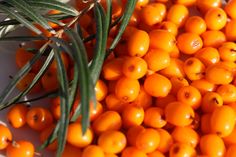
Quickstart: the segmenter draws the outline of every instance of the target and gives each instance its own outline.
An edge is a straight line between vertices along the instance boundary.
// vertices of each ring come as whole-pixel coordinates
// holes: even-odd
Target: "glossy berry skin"
[[[15,156],[20,157],[34,157],[34,145],[31,143],[27,141],[23,141],[22,139],[22,141],[18,141],[14,142],[10,145],[7,148],[6,157],[17,157]]]
[[[135,147],[126,147],[122,152],[121,157],[149,157],[144,152]]]
[[[235,41],[236,39],[236,31],[232,28],[235,28],[236,24],[236,19],[234,19],[230,21],[226,24],[225,30],[225,34],[228,41]]]
[[[177,93],[179,90],[180,89],[184,86],[189,86],[189,83],[187,79],[180,77],[171,77],[170,80],[172,84],[171,94],[177,94]]]
[[[163,153],[165,153],[169,151],[171,146],[172,146],[174,142],[173,138],[169,132],[164,129],[157,129],[158,133],[159,131],[160,138],[160,142],[158,148],[157,146],[157,150]]]
[[[217,48],[223,44],[226,40],[226,37],[224,33],[220,31],[210,30],[209,30],[205,31],[205,32],[201,34],[201,36],[203,43],[203,47],[213,47]]]
[[[105,155],[103,151],[99,146],[95,145],[90,145],[86,147],[83,151],[81,157],[105,157]]]
[[[0,124],[0,150],[2,150],[6,148],[7,148],[7,147],[12,140],[12,134],[10,130],[5,126],[2,124]]]
[[[158,152],[157,150],[153,152],[148,154],[148,157],[165,157],[164,154],[159,151]]]
[[[157,26],[158,29],[165,30],[171,33],[175,36],[178,34],[178,29],[176,25],[177,24],[172,23],[174,22],[168,21],[164,21]]]
[[[108,92],[108,90],[106,84],[105,85],[104,81],[100,80],[98,80],[95,86],[95,92],[97,101],[102,101],[106,96]]]
[[[170,61],[170,65],[164,69],[160,71],[160,75],[161,74],[169,78],[174,77],[185,77],[185,73],[183,68],[184,66],[184,62],[181,60],[177,58],[171,58]]]
[[[233,145],[229,146],[226,152],[226,153],[225,157],[232,157],[236,156],[236,145]]]
[[[113,59],[112,59],[104,63],[102,71],[103,73],[103,77],[107,80],[117,80],[121,77],[123,73],[122,72],[122,68],[124,61],[124,59],[120,58],[115,58]]]
[[[207,27],[205,22],[204,19],[198,16],[192,16],[188,18],[185,24],[185,31],[187,32],[194,33],[199,35],[206,31]]]
[[[146,129],[141,125],[135,125],[137,126],[133,126],[129,128],[128,129],[126,133],[128,145],[132,146],[136,146],[137,135],[144,130]]]
[[[221,6],[221,0],[197,0],[196,3],[198,10],[199,8],[202,13],[206,13],[210,8],[216,8]]]
[[[236,102],[236,87],[234,85],[230,84],[224,84],[226,85],[221,85],[221,86],[217,88],[217,93],[222,97],[224,104],[227,104]]]
[[[155,107],[151,107],[145,110],[144,123],[146,126],[154,128],[161,128],[166,125],[167,122],[165,121],[163,115],[164,117],[164,112],[162,108]]]
[[[214,111],[214,109],[223,105],[223,100],[222,98],[218,93],[214,92],[208,92],[206,93],[205,93],[202,99],[202,103],[201,107],[202,111],[206,113],[210,113]]]
[[[236,7],[236,1],[234,0],[229,0],[225,6],[224,11],[225,9],[225,11],[232,19],[236,19],[236,15],[235,11]]]
[[[236,60],[236,44],[233,42],[227,42],[223,44],[222,43],[222,47],[221,45],[218,50],[219,50],[219,54],[221,59],[224,61],[230,61],[235,62]]]
[[[169,152],[169,157],[189,157],[196,156],[196,150],[194,148],[187,144],[183,143],[176,143],[172,145]]]
[[[7,115],[7,119],[10,124],[15,128],[19,128],[25,125],[26,123],[26,115],[29,109],[26,105],[22,104],[18,104],[14,105],[8,112]]]
[[[141,125],[144,119],[144,109],[142,107],[136,106],[133,104],[128,104],[124,109],[122,113],[122,121],[123,125],[125,128],[129,128],[133,126],[140,125]]]
[[[195,53],[195,57],[197,58],[207,67],[216,63],[220,61],[220,57],[219,53],[217,49],[212,47],[205,47],[201,49]]]

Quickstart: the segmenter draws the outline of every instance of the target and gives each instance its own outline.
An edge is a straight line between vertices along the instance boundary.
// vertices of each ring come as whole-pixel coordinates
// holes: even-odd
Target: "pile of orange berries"
[[[226,5],[219,0],[138,0],[135,10],[119,44],[104,63],[101,76],[95,87],[97,102],[96,109],[91,103],[90,110],[90,119],[91,125],[83,136],[80,122],[81,116],[76,122],[69,124],[67,136],[67,144],[62,157],[196,157],[236,157],[236,42],[236,0],[229,0]],[[30,128],[40,132],[40,141],[45,141],[55,126],[54,122],[60,118],[60,104],[59,97],[51,100],[50,109],[39,107],[27,107],[23,104],[16,105],[10,109],[7,118],[11,125],[16,128],[20,128],[27,123]],[[20,141],[12,142],[12,136],[8,128],[0,125],[0,149],[7,149],[7,157],[20,157],[19,153],[26,157],[32,157],[34,153],[34,146],[26,141]],[[55,60],[38,84],[33,88],[32,93],[42,90],[49,91],[58,88]],[[89,13],[84,15],[80,22],[83,29],[83,33],[86,37],[94,31],[93,18]],[[16,54],[16,63],[20,68],[34,55],[27,52],[24,48],[19,48]],[[38,62],[33,67],[31,71],[17,86],[22,91],[34,77],[42,63]],[[116,19],[122,13],[123,7],[118,1],[112,0],[113,8],[112,18]],[[62,57],[69,77],[73,76],[70,59],[66,54],[62,53]],[[111,29],[107,44],[115,37],[117,30],[116,26]],[[92,57],[92,49],[94,41],[86,43],[89,58]],[[57,149],[57,142],[55,141],[46,148],[53,151]],[[78,1],[77,6],[80,10],[85,5]],[[78,97],[73,108],[77,107],[79,101]],[[128,0],[121,0],[124,4]]]

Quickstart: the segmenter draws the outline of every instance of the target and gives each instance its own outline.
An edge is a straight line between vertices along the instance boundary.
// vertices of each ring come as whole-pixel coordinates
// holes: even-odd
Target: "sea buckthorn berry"
[[[133,146],[137,145],[136,144],[137,135],[142,131],[146,129],[141,125],[135,125],[137,126],[133,126],[128,129],[126,133],[127,140],[129,145]]]
[[[180,34],[177,39],[177,45],[180,51],[185,54],[193,54],[195,53],[202,48],[203,44],[202,40],[200,36],[194,33],[182,33],[184,34]]]
[[[163,22],[161,21],[165,18],[166,12],[166,6],[164,4],[160,3],[152,3],[148,4],[141,9],[140,13],[139,17],[140,15],[141,22],[142,22],[147,25],[152,26],[158,23]]]
[[[216,63],[220,61],[220,57],[219,53],[217,49],[212,47],[205,47],[201,49],[195,53],[195,57],[199,59],[205,66],[209,66]]]
[[[234,0],[231,0],[227,1],[227,2],[224,9],[227,14],[233,19],[236,19],[236,15],[235,11],[236,7],[236,1]]]
[[[179,58],[180,56],[180,52],[176,44],[174,47],[174,48],[169,54],[171,58]]]
[[[163,50],[159,49],[150,49],[144,57],[144,61],[145,60],[147,64],[149,69],[153,71],[158,71],[163,69],[169,66],[170,64],[170,58],[169,53]]]
[[[201,37],[203,42],[203,46],[206,47],[213,47],[217,48],[223,44],[226,40],[226,37],[224,33],[220,31],[216,31],[210,30],[208,31],[207,31],[201,34]]]
[[[236,128],[235,126],[233,130],[228,136],[224,137],[223,138],[225,145],[228,145],[226,146],[236,144]]]
[[[172,5],[169,9],[167,13],[167,21],[170,21],[176,24],[178,28],[179,27],[182,27],[185,23],[185,22],[189,15],[189,12],[186,6],[179,4],[176,4]]]
[[[57,73],[55,72],[50,71],[46,71],[44,75],[43,75],[41,79],[41,83],[43,88],[46,92],[50,92],[57,89],[58,87],[59,89],[59,82],[57,77]]]
[[[137,97],[139,93],[140,89],[140,85],[138,80],[136,79],[132,79],[125,77],[121,77],[116,84],[115,90],[115,94],[117,97],[118,98],[124,102],[130,102],[134,101]]]
[[[106,96],[108,92],[107,86],[106,85],[104,81],[100,80],[98,80],[95,87],[95,92],[97,101],[102,101]]]
[[[214,109],[223,105],[223,100],[222,98],[218,93],[214,92],[208,92],[206,93],[205,93],[202,99],[202,102],[201,107],[202,111],[206,113],[210,113],[214,111]]]
[[[125,44],[127,40],[128,40],[130,36],[132,36],[133,33],[139,30],[135,27],[133,26],[127,26],[125,29],[124,33],[122,35],[122,39],[123,39],[125,40],[121,40],[120,44]]]
[[[22,104],[17,104],[15,105],[11,108],[10,109],[7,114],[7,119],[10,124],[15,128],[19,128],[25,125],[26,123],[26,115],[29,109],[26,105]]]
[[[190,79],[191,81],[195,80],[198,80],[203,78],[204,76],[205,69],[205,65],[198,59],[194,57],[192,57],[188,58],[187,60],[185,60],[183,69],[184,69],[185,72],[189,80]]]
[[[105,152],[105,157],[118,157],[116,154],[106,153]]]
[[[122,152],[121,157],[149,157],[145,154],[147,153],[145,153],[139,149],[135,147],[126,147]]]
[[[226,25],[225,29],[225,33],[227,40],[231,41],[235,41],[236,39],[236,32],[234,28],[236,27],[236,19],[229,21]]]
[[[168,21],[164,21],[158,25],[157,28],[163,30],[165,30],[171,33],[175,36],[178,34],[178,29],[176,25],[177,24],[172,23],[174,22]]]
[[[69,65],[69,61],[68,57],[66,53],[63,52],[59,54],[61,54],[61,57],[63,64],[64,65],[66,70],[68,69]],[[57,62],[55,58],[50,65],[48,70],[55,73],[56,70],[57,72]]]
[[[167,122],[163,119],[164,117],[163,118],[164,114],[164,110],[162,108],[156,107],[151,107],[145,110],[144,123],[146,126],[154,128],[161,128],[166,125]]]
[[[186,126],[190,125],[193,121],[194,117],[194,112],[192,108],[188,105],[181,102],[175,101],[177,102],[172,102],[168,104],[165,108],[165,115],[167,122],[168,122],[176,126]]]
[[[4,150],[3,149],[7,148],[7,147],[12,140],[12,134],[10,130],[8,129],[10,128],[8,128],[2,124],[0,124],[0,150]]]
[[[224,105],[220,107],[219,107],[214,110],[212,114],[210,123],[211,125],[211,131],[221,137],[225,137],[229,135],[233,131],[235,124],[235,120],[236,114],[232,108],[228,106]]]
[[[81,149],[77,147],[73,146],[69,144],[66,144],[65,148],[62,154],[62,157],[81,157],[82,153]]]
[[[101,134],[103,132],[110,130],[118,130],[120,129],[122,124],[121,117],[117,112],[113,111],[107,111],[103,113],[96,119],[95,119],[92,125],[93,131],[97,134]]]
[[[22,141],[16,141],[15,143],[15,141],[7,147],[6,153],[6,157],[17,157],[15,156],[20,157],[34,157],[34,146],[31,142],[20,140]]]
[[[146,153],[150,153],[156,150],[160,142],[160,135],[158,131],[154,129],[150,128],[147,128],[140,132],[139,133],[137,136],[136,143],[136,147]]]
[[[134,10],[131,17],[130,16],[130,20],[128,26],[132,26],[136,27],[140,22],[139,12],[140,14],[139,10]]]
[[[165,157],[164,154],[157,150],[153,152],[148,154],[148,157]]]
[[[74,146],[79,147],[79,148],[88,146],[92,142],[93,138],[93,133],[91,129],[89,127],[84,134],[82,131],[82,127],[80,123],[74,122],[76,123],[73,123],[69,124],[68,128],[67,135],[66,139],[68,143]]]
[[[126,103],[122,102],[121,100],[117,98],[115,94],[111,93],[112,94],[107,95],[105,99],[106,104],[106,108],[109,110],[118,112],[118,113],[122,112]]]
[[[129,57],[127,58],[126,58],[123,64],[123,70],[122,70],[125,76],[132,79],[139,79],[141,78],[146,74],[147,70],[147,64],[144,59],[143,59],[139,57]]]
[[[207,27],[205,22],[204,19],[199,16],[192,16],[188,18],[185,24],[185,31],[187,32],[194,33],[199,35],[206,31]]]
[[[201,9],[199,10],[203,13],[206,13],[209,9],[214,8],[220,7],[221,5],[221,0],[196,0],[196,5],[198,9]]]
[[[84,149],[82,153],[81,157],[105,157],[105,155],[101,147],[100,147],[96,145],[90,145],[85,148]]]
[[[197,90],[198,89],[192,86],[182,86],[184,87],[180,88],[177,94],[177,100],[185,104],[190,106],[194,109],[196,109],[200,107],[202,98],[201,95],[201,93]]]
[[[198,129],[200,126],[200,119],[201,121],[200,117],[201,118],[199,113],[197,112],[195,112],[195,115],[193,121],[189,127],[195,130],[199,130]]]
[[[175,127],[171,135],[172,135],[174,141],[180,143],[184,143],[188,144],[194,148],[196,147],[200,139],[200,138],[197,132],[191,128],[189,127]]]
[[[107,153],[111,153],[116,154],[121,152],[125,147],[127,143],[126,137],[122,132],[118,131],[107,131],[103,133],[99,136],[98,141],[98,146],[100,146],[106,154]]]
[[[183,68],[184,64],[185,63],[181,60],[177,58],[171,58],[170,61],[170,65],[164,69],[160,71],[160,75],[161,74],[169,78],[172,77],[185,77],[185,73]]]
[[[169,152],[169,157],[182,157],[184,156],[189,157],[193,157],[197,155],[195,154],[197,154],[195,149],[191,146],[189,144],[181,143],[176,143],[172,145]]]
[[[233,82],[233,74],[231,70],[226,67],[219,65],[214,65],[210,66],[210,67],[206,69],[206,74],[205,76],[206,80],[207,80],[212,83],[217,84],[229,84],[232,80]]]
[[[179,4],[181,4],[187,6],[191,6],[195,4],[196,2],[196,0],[174,0],[174,3]]]
[[[140,30],[136,30],[138,31],[134,31],[132,35],[129,37],[127,45],[128,50],[128,54],[131,56],[135,56],[140,57],[144,56],[148,50],[150,41],[149,36],[147,32]]]
[[[171,92],[172,94],[176,94],[179,90],[180,88],[184,86],[188,86],[189,85],[188,81],[184,78],[180,77],[171,77],[170,79],[172,86]]]
[[[124,62],[124,59],[122,58],[115,58],[111,60],[104,64],[103,67],[102,71],[103,73],[103,77],[107,80],[117,80],[123,75],[122,71],[122,67]]]
[[[226,61],[230,61],[235,62],[236,60],[236,44],[233,42],[225,42],[227,43],[223,43],[221,47],[219,47],[219,53],[221,60]]]
[[[207,134],[202,136],[201,135],[200,142],[200,149],[201,153],[209,156],[219,157],[223,157],[225,153],[225,146],[223,141],[220,137],[215,134]]]
[[[95,107],[93,103],[90,103],[90,121],[95,121],[93,120],[97,119],[98,116],[102,114],[103,110],[103,107],[101,103],[100,102],[96,102],[96,106]]]
[[[145,6],[149,3],[149,0],[137,0],[135,8],[138,9],[139,9]],[[127,2],[127,0],[123,0],[126,2]]]
[[[55,125],[51,125],[53,126],[50,126],[41,131],[40,136],[40,142],[43,144],[49,137],[55,128]],[[54,141],[46,147],[48,150],[52,150],[53,151],[57,150],[57,147],[58,143],[56,139],[55,141]]]
[[[167,105],[168,104],[172,102],[177,101],[177,99],[175,95],[173,94],[168,94],[167,96],[163,97],[157,97],[155,102],[155,106],[159,107],[164,109]]]
[[[232,157],[236,156],[236,145],[232,145],[228,147],[226,153],[225,157]]]
[[[169,132],[164,129],[157,129],[158,133],[159,131],[160,138],[160,142],[158,148],[157,146],[157,150],[163,153],[164,153],[168,152],[172,144],[174,143],[173,138],[170,134]]]
[[[150,48],[159,49],[161,49],[168,52],[171,52],[174,48],[176,41],[175,36],[171,33],[165,30],[155,29],[157,30],[153,30],[149,32],[150,42]]]
[[[236,102],[236,87],[234,85],[230,84],[226,84],[224,85],[220,85],[222,86],[218,87],[217,92],[222,98],[225,105],[226,104]]]
[[[209,113],[205,113],[207,114],[202,114],[201,119],[201,131],[203,134],[207,134],[211,133],[211,125],[210,127],[211,115],[213,114]]]
[[[138,106],[143,108],[144,110],[150,107],[151,106],[153,101],[152,100],[152,96],[148,94],[145,90],[143,86],[141,86],[140,89],[138,97],[133,101],[133,104],[135,104],[135,106]]]
[[[219,8],[212,8],[210,9],[209,9],[205,15],[205,18],[204,18],[208,29],[213,30],[221,30],[226,24],[227,20],[227,16],[223,9]]]
[[[37,131],[40,131],[50,126],[53,122],[53,117],[49,110],[45,108],[41,107],[31,107],[26,116],[27,120],[27,124],[33,129]]]
[[[122,120],[124,127],[128,128],[133,126],[140,125],[141,125],[144,119],[144,113],[145,115],[143,108],[141,107],[136,106],[132,104],[128,104],[124,109],[122,113]]]
[[[205,79],[199,79],[201,80],[196,80],[191,83],[191,87],[192,86],[198,89],[202,95],[206,93],[206,92],[210,92],[215,91],[217,86],[213,83],[210,82]]]
[[[144,88],[147,92],[149,94],[152,96],[157,97],[164,97],[168,95],[170,91],[172,86],[170,81],[166,77],[159,74],[154,73],[154,74],[148,76],[145,80],[144,84]],[[155,86],[155,84],[158,84],[158,86]]]
[[[36,75],[37,74],[31,72],[27,74],[26,74],[17,84],[16,86],[18,90],[23,91],[29,86],[35,77]],[[40,83],[38,81],[30,91],[31,94],[37,93],[41,91],[42,88]]]

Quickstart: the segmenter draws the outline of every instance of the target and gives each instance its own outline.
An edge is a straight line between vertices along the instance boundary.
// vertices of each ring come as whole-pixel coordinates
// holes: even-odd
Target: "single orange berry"
[[[10,130],[8,129],[10,128],[8,128],[2,124],[0,124],[0,150],[2,150],[6,148],[7,148],[7,146],[11,143],[12,139],[12,134]]]
[[[104,63],[102,71],[103,73],[103,77],[107,80],[117,80],[123,75],[122,70],[122,66],[124,62],[124,59],[122,58],[115,58],[108,61],[109,62]]]
[[[214,109],[223,105],[223,100],[222,98],[218,93],[214,92],[208,92],[206,93],[205,93],[202,99],[202,102],[201,107],[202,111],[206,113],[210,113],[214,111]]]
[[[217,49],[212,47],[205,47],[201,49],[195,53],[195,57],[199,59],[205,66],[209,66],[214,64],[220,61],[220,57],[219,53]]]
[[[177,94],[177,92],[180,91],[178,90],[184,86],[189,86],[189,85],[188,81],[184,78],[180,77],[171,77],[170,80],[172,85],[171,94]]]
[[[189,15],[189,12],[187,7],[183,5],[179,4],[175,4],[173,5],[169,8],[169,9],[167,13],[167,21],[170,21],[174,23],[179,27],[185,26],[184,25]]]
[[[174,3],[179,4],[181,4],[187,6],[191,6],[195,4],[196,2],[196,0],[174,0]]]
[[[167,96],[163,97],[157,97],[155,101],[155,104],[154,105],[156,106],[164,109],[167,105],[168,104],[172,102],[177,101],[177,99],[175,95],[176,94],[168,94]]]
[[[236,44],[233,42],[225,42],[227,43],[223,43],[221,47],[219,47],[219,53],[221,60],[225,61],[229,61],[234,62],[236,61]]]
[[[225,34],[228,41],[235,41],[236,39],[236,31],[234,29],[236,25],[236,19],[234,19],[230,21],[226,24],[225,30]]]
[[[168,21],[164,21],[158,25],[157,28],[163,30],[165,30],[171,33],[175,36],[178,34],[178,29],[176,25],[177,24],[172,23],[174,22]],[[155,25],[154,28],[155,30]]]
[[[205,22],[203,18],[199,16],[192,16],[188,18],[185,24],[185,31],[187,32],[194,33],[199,35],[206,31],[207,27]]]
[[[145,110],[144,122],[144,126],[145,125],[149,127],[156,128],[161,128],[166,125],[167,122],[165,121],[163,115],[164,117],[164,110],[162,108],[156,107],[151,107]]]
[[[137,135],[142,131],[146,129],[141,125],[135,125],[137,126],[133,126],[129,128],[128,129],[126,133],[127,141],[129,145],[133,146],[137,145],[136,144]]]
[[[236,127],[234,127],[233,131],[227,136],[222,138],[224,141],[225,145],[228,145],[226,146],[236,144]]]
[[[205,79],[199,79],[201,80],[196,80],[191,83],[191,87],[192,86],[198,89],[202,95],[206,93],[206,92],[210,92],[215,91],[217,86],[213,83],[212,83]]]
[[[203,13],[206,13],[210,8],[214,8],[221,7],[221,0],[196,0],[196,5],[198,9],[201,9],[199,10]]]
[[[20,157],[34,157],[34,146],[31,142],[27,141],[20,140],[22,141],[15,141],[7,147],[6,153],[6,157],[17,157],[15,156]]]
[[[132,104],[128,104],[124,109],[122,113],[122,120],[124,127],[128,128],[133,126],[140,125],[141,125],[144,119],[144,113],[145,115],[143,108],[141,107],[136,106]]]
[[[224,33],[220,31],[210,30],[208,30],[201,34],[201,36],[203,43],[203,47],[213,47],[217,48],[223,44],[226,40],[226,37]]]
[[[172,145],[169,152],[169,157],[182,157],[184,156],[189,157],[193,157],[197,155],[195,154],[197,154],[195,149],[191,146],[189,144],[181,143],[176,143]]]
[[[228,104],[231,103],[236,102],[236,87],[234,85],[230,84],[227,84],[223,85],[222,84],[219,88],[218,86],[217,93],[222,97],[224,104]]]
[[[95,92],[97,101],[102,101],[106,96],[108,92],[107,86],[106,86],[105,82],[99,79],[96,84],[95,87]]]
[[[236,15],[235,11],[236,7],[236,1],[234,0],[231,0],[227,1],[227,2],[224,8],[225,12],[233,19],[236,19]]]
[[[122,152],[121,157],[149,157],[145,154],[147,153],[145,153],[139,149],[135,147],[126,147]]]
[[[96,145],[90,145],[85,148],[84,149],[82,153],[81,157],[105,157],[105,155],[101,147],[100,147]]]
[[[152,96],[148,94],[145,90],[143,86],[141,86],[140,89],[138,97],[132,102],[135,106],[138,106],[143,108],[144,110],[148,108],[152,105],[153,101],[152,100]]]
[[[117,113],[121,113],[123,110],[126,103],[123,102],[119,99],[118,99],[114,93],[110,93],[112,94],[107,95],[105,99],[106,104],[106,108],[109,110],[119,112]]]
[[[157,146],[157,150],[163,153],[167,153],[170,149],[170,148],[173,144],[174,142],[173,138],[169,132],[164,129],[157,129],[158,133],[159,131],[160,138],[160,142],[158,148]]]

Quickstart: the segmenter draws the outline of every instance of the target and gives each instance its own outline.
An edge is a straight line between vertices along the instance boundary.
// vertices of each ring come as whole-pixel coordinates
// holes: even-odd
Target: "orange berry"
[[[73,145],[67,144],[66,144],[65,148],[62,154],[62,157],[81,157],[82,154],[82,150],[81,152],[80,148],[72,146]]]
[[[181,60],[177,58],[171,58],[170,61],[170,65],[164,69],[160,71],[160,75],[161,74],[169,78],[172,77],[185,77],[185,73],[183,68],[184,64],[185,63]]]
[[[136,7],[134,8],[139,9],[143,7],[149,3],[149,0],[137,0],[136,5]],[[128,0],[122,0],[126,2]]]
[[[161,24],[157,26],[158,29],[165,30],[171,33],[175,36],[178,34],[178,29],[176,25],[177,24],[172,23],[174,22],[168,21],[162,21],[164,22],[160,23]]]
[[[196,0],[174,0],[174,3],[179,4],[181,4],[187,6],[191,6],[195,4],[196,2]]]
[[[234,29],[236,25],[236,19],[229,21],[226,25],[225,30],[225,34],[228,41],[235,41],[236,39],[236,31]]]
[[[196,0],[196,5],[199,10],[200,8],[200,11],[204,13],[206,12],[211,8],[216,8],[221,6],[221,0]]]
[[[164,109],[167,105],[168,104],[174,101],[177,101],[177,99],[175,95],[173,94],[168,94],[167,96],[163,97],[157,97],[155,102],[155,106],[159,107]]]
[[[136,106],[142,107],[144,110],[150,107],[151,106],[153,101],[152,100],[152,96],[148,94],[145,90],[143,86],[141,86],[140,89],[138,97],[132,102]]]
[[[147,70],[147,64],[144,59],[143,59],[139,57],[129,57],[127,58],[126,58],[123,64],[123,68],[122,70],[125,76],[132,79],[139,79],[141,78],[146,74]]]
[[[39,138],[40,138],[40,142],[43,144],[49,137],[55,128],[55,125],[52,125],[48,127],[41,131]],[[56,139],[55,141],[54,141],[46,147],[48,150],[52,150],[53,151],[57,150],[57,147],[58,143]]]
[[[171,92],[172,94],[176,94],[179,90],[180,88],[184,86],[188,86],[189,85],[188,81],[184,78],[180,77],[171,77],[170,79],[172,86]]]
[[[147,64],[149,69],[154,71],[158,71],[163,69],[169,66],[170,64],[170,57],[169,53],[163,50],[159,49],[150,49],[144,57],[144,61],[145,60]]]
[[[3,149],[7,148],[7,147],[12,140],[12,134],[10,130],[8,129],[10,128],[8,128],[2,124],[0,124],[0,150],[4,150]]]
[[[117,98],[115,94],[112,93],[112,94],[107,95],[105,99],[106,104],[106,108],[109,110],[119,112],[119,113],[122,112],[123,109],[125,105],[125,103],[121,101],[121,100]]]
[[[224,105],[215,109],[212,114],[210,122],[211,127],[211,131],[221,137],[225,137],[229,135],[233,131],[235,124],[235,120],[236,116],[235,112],[231,107]]]
[[[82,127],[80,123],[72,123],[70,124],[69,124],[68,128],[67,135],[66,139],[68,143],[74,146],[79,147],[85,147],[92,143],[93,137],[93,133],[91,129],[89,127],[84,134],[82,131]]]
[[[136,125],[134,126],[133,126],[129,128],[128,129],[126,133],[127,140],[129,145],[133,146],[137,145],[136,144],[137,135],[142,131],[146,129],[141,125]]]
[[[189,127],[175,127],[171,135],[172,135],[173,139],[175,142],[188,144],[194,148],[196,147],[199,142],[200,137],[199,136],[197,132],[191,128]]]
[[[164,153],[168,152],[171,146],[172,144],[173,146],[174,140],[173,142],[173,137],[171,136],[169,132],[164,129],[157,129],[158,133],[159,131],[160,138],[160,142],[158,148],[157,146],[157,150],[163,153]]]
[[[201,93],[197,90],[198,89],[192,86],[183,86],[182,89],[181,87],[177,93],[177,100],[185,104],[190,106],[194,109],[196,109],[200,107],[202,98],[201,95]]]
[[[139,149],[135,147],[126,147],[122,152],[121,157],[149,157],[145,154],[147,153],[145,153]]]
[[[7,147],[6,153],[6,157],[17,157],[15,156],[20,157],[34,157],[34,145],[30,142],[21,140],[21,141],[14,142]]]
[[[50,92],[55,90],[59,88],[59,82],[57,77],[57,73],[56,72],[46,71],[44,75],[43,75],[41,79],[41,83],[43,88],[46,92]]]
[[[206,31],[207,27],[205,22],[204,19],[199,16],[192,16],[188,18],[185,24],[185,31],[187,32],[194,33],[199,35]]]
[[[144,113],[145,115],[143,108],[141,107],[135,106],[131,104],[128,104],[124,109],[122,113],[122,120],[124,127],[128,128],[133,126],[140,125],[141,125],[144,120]]]
[[[176,126],[185,126],[190,125],[193,121],[194,116],[194,112],[191,106],[185,104],[181,102],[176,101],[176,102],[169,103],[165,108],[165,113],[166,121]]]
[[[226,85],[222,85],[217,89],[217,93],[222,97],[224,104],[226,104],[236,102],[236,87],[234,85],[230,84],[224,84]]]
[[[203,46],[206,47],[213,47],[217,48],[223,44],[226,40],[226,37],[224,33],[220,31],[216,31],[210,30],[208,31],[207,31],[201,34],[201,37],[203,42]]]
[[[231,0],[227,1],[227,2],[224,8],[225,12],[233,19],[236,19],[236,15],[235,11],[236,7],[236,1],[234,0]]]
[[[225,157],[232,157],[236,156],[236,145],[233,145],[229,146],[226,152],[226,153]]]
[[[136,27],[140,22],[139,12],[140,14],[139,10],[134,10],[131,17],[130,16],[130,20],[128,26],[132,26]]]
[[[132,79],[125,77],[121,77],[116,84],[115,90],[115,94],[117,97],[118,98],[124,102],[130,102],[134,101],[137,97],[139,93],[140,89],[140,85],[138,80],[136,79]]]
[[[165,30],[156,29],[158,30],[153,30],[149,32],[150,42],[150,48],[159,49],[161,49],[168,52],[171,52],[174,48],[176,42],[175,37],[173,34]]]
[[[122,132],[118,131],[107,131],[103,133],[99,136],[98,141],[98,146],[100,146],[106,154],[107,153],[111,153],[115,154],[119,153],[125,148],[127,141],[125,136]]]
[[[220,61],[220,57],[219,53],[217,49],[212,47],[205,47],[201,49],[195,53],[195,57],[199,59],[205,66],[209,66],[216,63]]]
[[[131,56],[135,56],[140,57],[144,56],[147,52],[148,50],[150,41],[149,36],[147,32],[140,30],[136,30],[138,31],[133,32],[133,34],[129,37],[127,45],[128,50],[128,54]]]
[[[105,157],[119,157],[115,154],[105,153]]]
[[[53,117],[49,110],[45,108],[41,107],[33,107],[27,112],[26,119],[27,123],[30,127],[31,128],[37,131],[41,131],[46,128],[50,126],[53,122]]]
[[[223,136],[224,143],[227,145],[231,145],[236,144],[236,128],[235,126],[233,130],[228,136],[224,137]]]
[[[205,134],[211,133],[211,129],[210,125],[211,117],[212,114],[210,113],[206,113],[208,114],[203,114],[201,117],[201,132]]]
[[[185,60],[183,69],[184,69],[185,72],[187,76],[191,81],[196,80],[202,79],[204,76],[205,69],[205,65],[197,58],[193,57],[191,57],[186,60]]]
[[[223,100],[222,98],[218,93],[214,92],[208,92],[206,93],[205,93],[202,99],[202,102],[201,107],[202,111],[206,113],[210,113],[214,111],[214,109],[223,105]]]
[[[115,58],[108,61],[109,62],[104,63],[102,71],[103,73],[103,77],[107,80],[117,80],[121,77],[123,73],[122,72],[122,66],[124,62],[124,59],[120,58]]]
[[[196,156],[196,150],[192,147],[190,145],[183,143],[176,143],[172,145],[169,152],[169,157],[181,157],[185,156],[188,157],[192,157]]]
[[[225,152],[225,146],[223,140],[218,136],[214,134],[206,134],[208,135],[203,135],[200,139],[200,147],[201,153],[209,156],[219,157],[224,156]]]
[[[104,81],[103,83],[103,81],[99,79],[96,84],[95,88],[95,92],[97,101],[102,101],[106,96],[108,92],[107,86],[106,85]]]
[[[219,53],[221,60],[225,61],[229,61],[234,62],[236,61],[236,44],[233,42],[225,42],[227,43],[223,43],[221,47],[219,47]]]
[[[191,87],[192,86],[196,88],[200,91],[201,94],[205,94],[207,92],[215,91],[216,87],[216,86],[215,84],[210,82],[205,79],[199,79],[201,80],[196,80],[191,83]]]
[[[101,134],[103,132],[110,130],[118,130],[120,129],[122,124],[121,117],[117,112],[113,111],[107,111],[103,113],[96,118],[98,119],[95,119],[92,125],[93,131],[97,134]]]
[[[156,150],[160,142],[160,135],[158,131],[154,129],[148,128],[140,132],[139,133],[137,136],[136,143],[136,147],[146,153],[150,153],[154,151],[155,151],[155,148]]]
[[[85,148],[84,149],[82,153],[81,157],[105,157],[104,153],[101,147],[100,147],[96,145],[90,145]]]
[[[185,54],[193,54],[195,53],[202,48],[203,44],[202,40],[199,35],[198,35],[194,33],[182,33],[184,34],[180,34],[177,39],[177,45],[180,51]]]
[[[180,52],[177,46],[178,45],[175,45],[173,50],[169,53],[170,57],[175,58],[179,58],[180,56]]]
[[[25,125],[26,123],[26,115],[28,111],[29,110],[27,106],[23,104],[17,104],[12,107],[10,109],[7,114],[7,119],[10,124],[15,128],[19,128]]]
[[[140,13],[139,17],[140,16],[142,22],[147,25],[152,26],[156,24],[161,22],[164,18],[166,14],[166,6],[164,4],[160,3],[152,3],[148,4],[141,9]]]
[[[166,125],[167,122],[163,119],[164,114],[164,110],[161,108],[155,107],[151,107],[145,110],[144,123],[146,126],[154,128],[161,128]]]
[[[65,52],[61,52],[63,53],[60,53],[62,61],[64,65],[66,70],[68,69],[69,65],[69,60],[67,54]],[[54,73],[55,73],[56,70],[57,72],[57,62],[55,58],[50,65],[48,70]]]
[[[159,151],[158,152],[157,150],[153,152],[148,154],[148,157],[165,157],[164,154]]]
[[[152,96],[157,97],[164,97],[168,95],[171,89],[171,83],[166,77],[159,74],[154,73],[154,74],[148,76],[145,80],[144,84],[144,88],[147,92],[149,94]],[[158,86],[155,86],[155,83],[158,83]]]
[[[185,23],[185,22],[189,15],[189,12],[186,6],[179,4],[175,4],[173,5],[169,8],[169,9],[167,13],[167,21],[170,21],[174,23],[179,27],[182,27]]]
[[[95,121],[93,120],[97,119],[98,116],[102,114],[103,110],[103,107],[101,103],[97,102],[96,103],[96,108],[93,103],[90,103],[90,121]]]
[[[226,24],[227,20],[227,16],[223,9],[219,8],[213,8],[209,9],[205,15],[205,21],[208,29],[213,30],[221,30]]]

